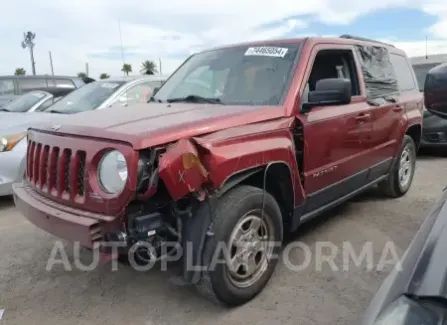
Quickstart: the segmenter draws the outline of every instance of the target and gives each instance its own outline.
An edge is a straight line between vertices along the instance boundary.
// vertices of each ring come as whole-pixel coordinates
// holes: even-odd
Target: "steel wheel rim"
[[[411,178],[413,167],[411,150],[407,147],[402,151],[399,163],[399,169],[398,173],[399,181],[401,188],[405,188],[409,183]]]
[[[273,247],[271,243],[274,236],[274,228],[270,218],[264,214],[264,219],[260,210],[254,210],[247,213],[241,218],[233,229],[230,238],[228,246],[229,250],[228,255],[227,267],[229,280],[237,287],[244,288],[251,286],[259,280],[268,268],[268,263],[273,251]]]

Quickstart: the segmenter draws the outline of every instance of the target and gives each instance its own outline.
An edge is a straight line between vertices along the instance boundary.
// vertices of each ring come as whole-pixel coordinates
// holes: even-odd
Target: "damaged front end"
[[[121,254],[134,254],[136,261],[148,264],[164,260],[173,261],[182,257],[185,253],[186,243],[192,243],[192,256],[196,256],[191,263],[197,262],[205,237],[210,218],[209,210],[202,216],[196,217],[196,213],[202,201],[210,199],[208,182],[208,173],[200,159],[196,145],[191,140],[182,140],[165,147],[144,150],[140,152],[137,173],[137,179],[134,200],[127,206],[121,229],[117,231],[106,233],[104,239],[108,247],[113,247],[113,243],[119,244]],[[189,281],[193,278],[188,275]],[[195,217],[191,218],[194,212]]]

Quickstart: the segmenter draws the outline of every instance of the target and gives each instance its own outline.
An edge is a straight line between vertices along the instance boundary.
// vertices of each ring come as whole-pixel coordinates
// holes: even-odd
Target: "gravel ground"
[[[309,246],[311,253],[309,267],[299,271],[290,270],[284,263],[280,263],[269,284],[256,299],[244,306],[232,309],[225,309],[201,298],[192,287],[178,285],[173,274],[154,270],[147,273],[137,272],[129,267],[120,265],[117,271],[112,271],[110,264],[104,264],[90,272],[75,270],[66,272],[60,264],[47,272],[45,268],[56,238],[38,229],[26,221],[14,207],[10,199],[0,199],[0,310],[5,309],[0,325],[27,324],[130,324],[134,325],[171,324],[223,325],[254,324],[274,325],[279,324],[322,325],[355,324],[380,284],[391,268],[390,263],[381,269],[381,255],[387,242],[392,242],[399,256],[403,253],[433,203],[446,183],[447,158],[424,155],[419,158],[413,186],[405,197],[395,200],[386,200],[374,189],[333,211],[304,226],[290,239],[290,243],[302,242]],[[373,267],[367,267],[366,263],[356,266],[351,262],[344,270],[342,253],[336,253],[333,265],[324,262],[320,268],[316,261],[316,241],[331,242],[341,249],[344,242],[349,242],[358,254],[367,242],[371,242],[373,250]],[[297,265],[305,260],[303,250],[290,250],[290,261]],[[68,258],[73,259],[72,245],[66,244]],[[391,250],[385,259],[393,258]]]

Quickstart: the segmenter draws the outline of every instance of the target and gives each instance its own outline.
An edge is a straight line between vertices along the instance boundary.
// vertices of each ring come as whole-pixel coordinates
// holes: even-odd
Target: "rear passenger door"
[[[373,134],[372,143],[373,157],[376,161],[386,158],[391,159],[401,144],[403,133],[404,135],[406,125],[401,124],[408,118],[404,114],[420,114],[418,106],[422,105],[421,98],[416,78],[410,64],[405,56],[391,52],[389,55],[391,64],[395,74],[399,91],[394,96],[384,99],[380,105],[376,107],[372,107],[373,127]]]

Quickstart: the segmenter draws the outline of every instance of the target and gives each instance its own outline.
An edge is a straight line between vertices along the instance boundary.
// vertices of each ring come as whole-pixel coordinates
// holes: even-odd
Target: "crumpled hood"
[[[238,106],[207,104],[186,104],[182,103],[164,104],[149,103],[151,104],[135,104],[125,107],[119,104],[103,110],[92,111],[71,115],[68,122],[56,126],[48,124],[39,128],[49,131],[56,129],[60,133],[93,137],[128,142],[136,149],[144,148],[184,138],[212,132],[222,129],[255,122],[282,117],[285,111],[282,107],[274,106]]]
[[[46,113],[41,112],[31,113],[20,113],[0,112],[0,135],[4,135],[17,133],[25,131],[32,126],[36,126],[40,124],[40,122],[47,121],[53,121],[55,122],[63,118],[69,117],[65,115]]]

